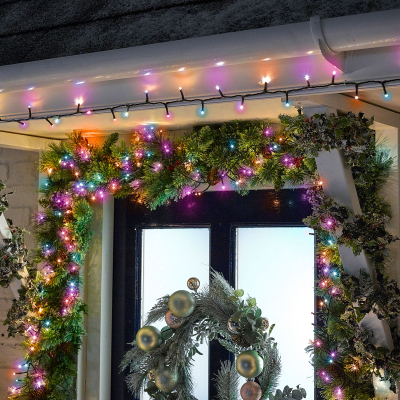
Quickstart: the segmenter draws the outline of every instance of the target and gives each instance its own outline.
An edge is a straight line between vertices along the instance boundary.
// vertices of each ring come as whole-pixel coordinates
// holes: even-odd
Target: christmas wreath
[[[268,319],[264,317],[254,298],[243,299],[244,291],[233,289],[221,274],[211,270],[211,282],[208,288],[198,291],[201,282],[196,278],[190,278],[187,285],[194,293],[183,290],[176,291],[171,295],[160,298],[150,311],[144,326],[137,332],[132,349],[127,352],[121,365],[121,370],[130,369],[126,379],[129,388],[137,398],[143,389],[153,398],[157,400],[171,399],[182,400],[194,399],[191,375],[192,357],[199,352],[198,347],[203,341],[216,340],[236,356],[236,365],[232,365],[228,360],[224,362],[215,378],[218,396],[220,400],[238,399],[239,374],[248,380],[240,389],[241,397],[245,400],[257,400],[268,397],[273,400],[281,369],[281,362],[276,343],[271,335],[274,325],[270,327]],[[276,390],[275,397],[279,398],[284,393],[286,398],[300,400],[306,396],[305,390],[299,387],[293,390],[286,386],[284,391]],[[160,331],[150,324],[164,319],[167,325]]]

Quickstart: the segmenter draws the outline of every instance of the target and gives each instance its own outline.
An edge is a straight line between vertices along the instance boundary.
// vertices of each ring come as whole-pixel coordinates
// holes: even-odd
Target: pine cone
[[[46,399],[47,395],[47,389],[44,387],[42,387],[36,390],[33,390],[29,392],[29,399],[32,400],[39,400]]]
[[[246,348],[251,346],[251,344],[246,341],[244,337],[244,335],[240,334],[235,334],[233,335],[232,336],[232,340],[238,345]]]
[[[67,342],[62,342],[64,343],[61,343],[58,347],[59,350],[65,353],[69,353],[71,350],[71,344]]]
[[[217,168],[213,168],[209,174],[208,173],[207,179],[208,183],[212,186],[214,186],[221,181],[221,179],[219,175],[219,172]]]

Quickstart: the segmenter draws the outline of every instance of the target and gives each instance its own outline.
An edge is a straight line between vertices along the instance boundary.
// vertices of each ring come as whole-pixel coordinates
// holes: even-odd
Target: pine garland
[[[28,264],[27,257],[28,253],[24,241],[24,236],[27,231],[19,227],[14,226],[12,220],[6,219],[11,234],[11,238],[2,238],[3,246],[0,250],[0,287],[7,288],[13,278],[21,279],[20,271]],[[13,194],[13,192],[0,195],[0,216],[9,208],[9,204],[7,196]],[[5,187],[4,183],[0,180],[0,191],[2,191]]]
[[[323,306],[319,312],[315,339],[309,348],[318,373],[317,382],[327,400],[340,396],[347,398],[369,399],[373,397],[371,374],[382,374],[382,378],[391,382],[391,389],[395,390],[394,381],[400,378],[398,361],[400,345],[395,332],[399,309],[399,288],[387,275],[386,268],[390,260],[387,245],[398,239],[387,232],[385,225],[390,217],[390,208],[379,193],[388,176],[393,160],[375,144],[375,133],[371,128],[372,120],[350,114],[346,115],[317,115],[311,118],[280,116],[282,127],[277,130],[267,121],[237,121],[198,128],[180,138],[173,139],[162,132],[150,129],[135,132],[131,145],[117,144],[118,134],[111,134],[102,147],[91,146],[81,133],[72,134],[69,142],[49,146],[49,151],[42,154],[40,169],[47,174],[40,203],[44,210],[36,216],[36,233],[38,244],[34,261],[39,268],[29,265],[27,284],[20,289],[20,299],[13,304],[6,322],[11,335],[22,333],[25,337],[26,354],[20,372],[27,372],[22,383],[11,389],[11,398],[74,399],[73,383],[76,375],[75,357],[84,334],[83,315],[87,310],[78,295],[82,283],[79,273],[91,240],[92,203],[100,201],[108,194],[118,197],[128,196],[152,209],[182,197],[201,194],[212,185],[231,186],[241,194],[258,185],[273,184],[277,189],[311,183],[308,196],[314,211],[304,222],[316,230],[320,243],[318,247],[319,271],[317,293]],[[316,171],[315,157],[323,150],[339,149],[351,167],[363,213],[351,219],[347,209],[324,197]],[[364,274],[358,279],[344,275],[337,249],[338,244],[350,246],[356,255],[363,250],[371,260],[377,273],[377,282],[371,282]],[[371,310],[390,324],[395,343],[395,350],[376,348],[369,343],[369,334],[359,322]],[[214,309],[216,318],[223,326],[230,311],[230,303],[217,302],[220,295],[235,296],[221,281],[204,305],[209,310]],[[275,390],[276,378],[265,376],[264,381],[268,392],[277,399],[303,395],[300,389]],[[170,354],[173,360],[196,349],[187,330],[182,330],[180,340],[190,345]],[[138,372],[127,382],[135,393],[145,382],[144,369],[146,364],[138,364]],[[216,328],[211,321],[204,321],[204,330],[197,330],[198,340],[209,338]],[[184,362],[181,373],[189,379],[180,386],[182,393],[190,398],[190,372]],[[165,298],[153,311],[149,321],[157,319],[165,310]],[[227,345],[229,337],[222,329],[215,337]],[[258,340],[257,332],[249,332],[246,340]],[[3,195],[0,199],[0,213],[8,204]],[[339,237],[334,230],[339,227],[343,230]],[[230,350],[237,352],[238,348],[234,342]],[[268,349],[257,347],[260,352]],[[332,352],[336,354],[330,363]]]

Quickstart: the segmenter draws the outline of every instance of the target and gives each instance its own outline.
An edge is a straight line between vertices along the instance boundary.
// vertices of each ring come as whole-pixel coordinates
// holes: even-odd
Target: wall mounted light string
[[[32,120],[43,120],[47,122],[53,127],[61,122],[61,118],[83,115],[110,113],[114,121],[117,121],[115,111],[122,111],[126,118],[129,114],[129,110],[136,107],[150,106],[164,106],[167,118],[171,116],[168,106],[186,103],[200,103],[201,107],[200,115],[205,115],[205,103],[210,102],[218,102],[218,100],[236,99],[240,99],[240,109],[244,109],[244,102],[246,98],[252,98],[256,97],[267,98],[271,98],[281,94],[285,97],[285,106],[290,107],[290,95],[301,92],[312,91],[334,87],[354,87],[355,91],[354,99],[359,100],[359,91],[362,86],[376,85],[382,88],[385,99],[390,97],[387,91],[387,86],[394,83],[400,84],[400,78],[384,80],[370,80],[357,82],[351,81],[335,82],[336,71],[333,71],[330,83],[317,85],[312,85],[309,74],[305,76],[306,86],[282,90],[268,90],[269,78],[262,78],[263,91],[244,94],[224,94],[220,86],[215,86],[220,96],[216,96],[205,98],[189,98],[185,97],[182,87],[179,87],[180,99],[167,101],[151,101],[148,90],[145,91],[145,100],[141,102],[130,103],[126,103],[119,105],[109,106],[98,108],[89,108],[82,110],[83,99],[79,99],[75,102],[77,107],[75,112],[60,113],[49,115],[34,115],[30,105],[28,108],[28,116],[25,118],[0,118],[0,123],[6,123],[15,122],[25,127],[27,121]]]

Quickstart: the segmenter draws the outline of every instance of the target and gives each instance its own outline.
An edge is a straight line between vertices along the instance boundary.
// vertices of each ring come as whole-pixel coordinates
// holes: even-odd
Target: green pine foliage
[[[240,376],[237,371],[235,365],[229,361],[221,362],[221,368],[218,373],[214,379],[216,383],[217,395],[219,400],[239,400],[239,384]]]

